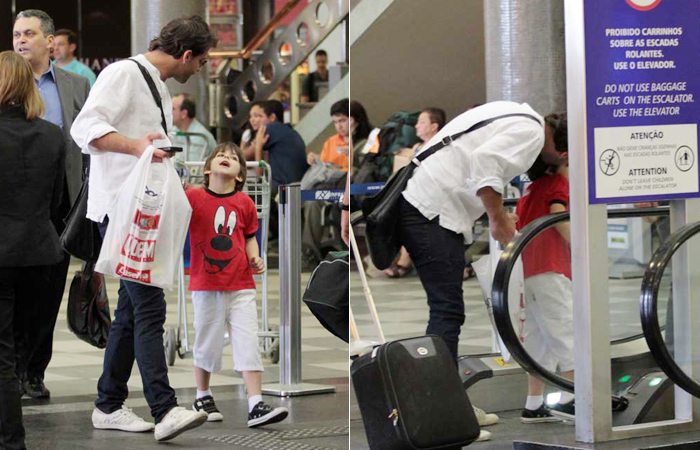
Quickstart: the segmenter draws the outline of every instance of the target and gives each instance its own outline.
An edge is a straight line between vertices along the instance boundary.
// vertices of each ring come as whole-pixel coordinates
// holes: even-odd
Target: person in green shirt
[[[76,33],[68,29],[60,29],[55,32],[54,39],[53,55],[55,59],[55,65],[60,68],[83,76],[89,79],[91,88],[96,80],[96,74],[86,65],[77,60],[74,56],[77,46],[77,37]]]
[[[194,97],[188,93],[180,93],[172,97],[172,106],[173,122],[176,134],[173,139],[174,146],[182,146],[185,150],[182,155],[175,155],[179,158],[181,157],[188,161],[204,161],[217,145],[215,138],[207,128],[200,122],[196,118],[196,103]]]

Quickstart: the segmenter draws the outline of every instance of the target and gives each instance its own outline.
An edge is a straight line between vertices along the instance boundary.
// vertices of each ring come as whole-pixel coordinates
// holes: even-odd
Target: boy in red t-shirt
[[[563,376],[573,380],[574,359],[573,348],[573,303],[571,286],[570,223],[564,222],[546,230],[533,239],[523,251],[522,258],[524,271],[525,305],[524,348],[546,370],[554,371],[558,368]],[[517,228],[520,229],[537,218],[568,210],[569,198],[568,162],[556,167],[547,167],[539,159],[527,173],[532,183],[517,204],[516,213],[518,217]],[[560,402],[550,407],[545,406],[543,399],[544,383],[528,374],[528,396],[521,417],[522,423],[537,423],[559,421],[557,417],[574,418],[573,394],[563,393]],[[547,126],[551,128],[555,149],[564,154],[567,150],[567,139],[566,114],[547,116]],[[553,119],[561,122],[555,126],[550,123]]]
[[[194,324],[195,330],[194,359],[197,397],[192,409],[207,412],[209,421],[220,421],[224,418],[217,408],[210,390],[210,374],[221,369],[225,327],[228,327],[235,364],[234,370],[241,373],[246,387],[249,405],[248,426],[253,427],[279,422],[288,416],[287,408],[273,408],[262,401],[261,386],[263,366],[258,349],[258,323],[253,274],[265,272],[264,262],[259,254],[259,247],[255,236],[258,226],[256,207],[252,199],[241,191],[246,179],[245,158],[241,149],[233,143],[219,144],[206,160],[204,168],[204,189],[188,189],[186,193],[193,210],[190,226],[191,260],[190,289],[194,306]]]

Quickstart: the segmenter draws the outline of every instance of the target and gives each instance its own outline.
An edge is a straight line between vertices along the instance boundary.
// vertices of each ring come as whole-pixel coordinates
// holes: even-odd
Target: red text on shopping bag
[[[129,278],[145,283],[150,283],[151,281],[150,270],[144,270],[142,271],[136,270],[119,263],[116,270],[116,274],[121,277],[125,278]]]
[[[138,238],[131,234],[128,235],[121,250],[121,254],[134,261],[141,262],[153,262],[155,255],[155,248],[156,240],[143,240]]]

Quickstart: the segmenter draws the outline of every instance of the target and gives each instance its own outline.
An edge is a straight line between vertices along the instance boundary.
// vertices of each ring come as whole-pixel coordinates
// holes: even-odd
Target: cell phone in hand
[[[160,150],[162,150],[166,152],[182,152],[183,150],[183,148],[182,147],[172,146],[168,146],[164,147],[159,147]]]

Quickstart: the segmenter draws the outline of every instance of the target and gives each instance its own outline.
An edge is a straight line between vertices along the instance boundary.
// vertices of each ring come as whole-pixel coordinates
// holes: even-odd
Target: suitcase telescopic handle
[[[352,227],[349,227],[349,234],[353,253],[354,253],[364,292],[367,302],[369,310],[373,320],[375,328],[381,344],[387,343],[386,341],[378,315],[373,297],[372,296],[366,276],[361,257],[354,234]],[[353,333],[353,337],[358,340],[358,333],[356,327]]]

